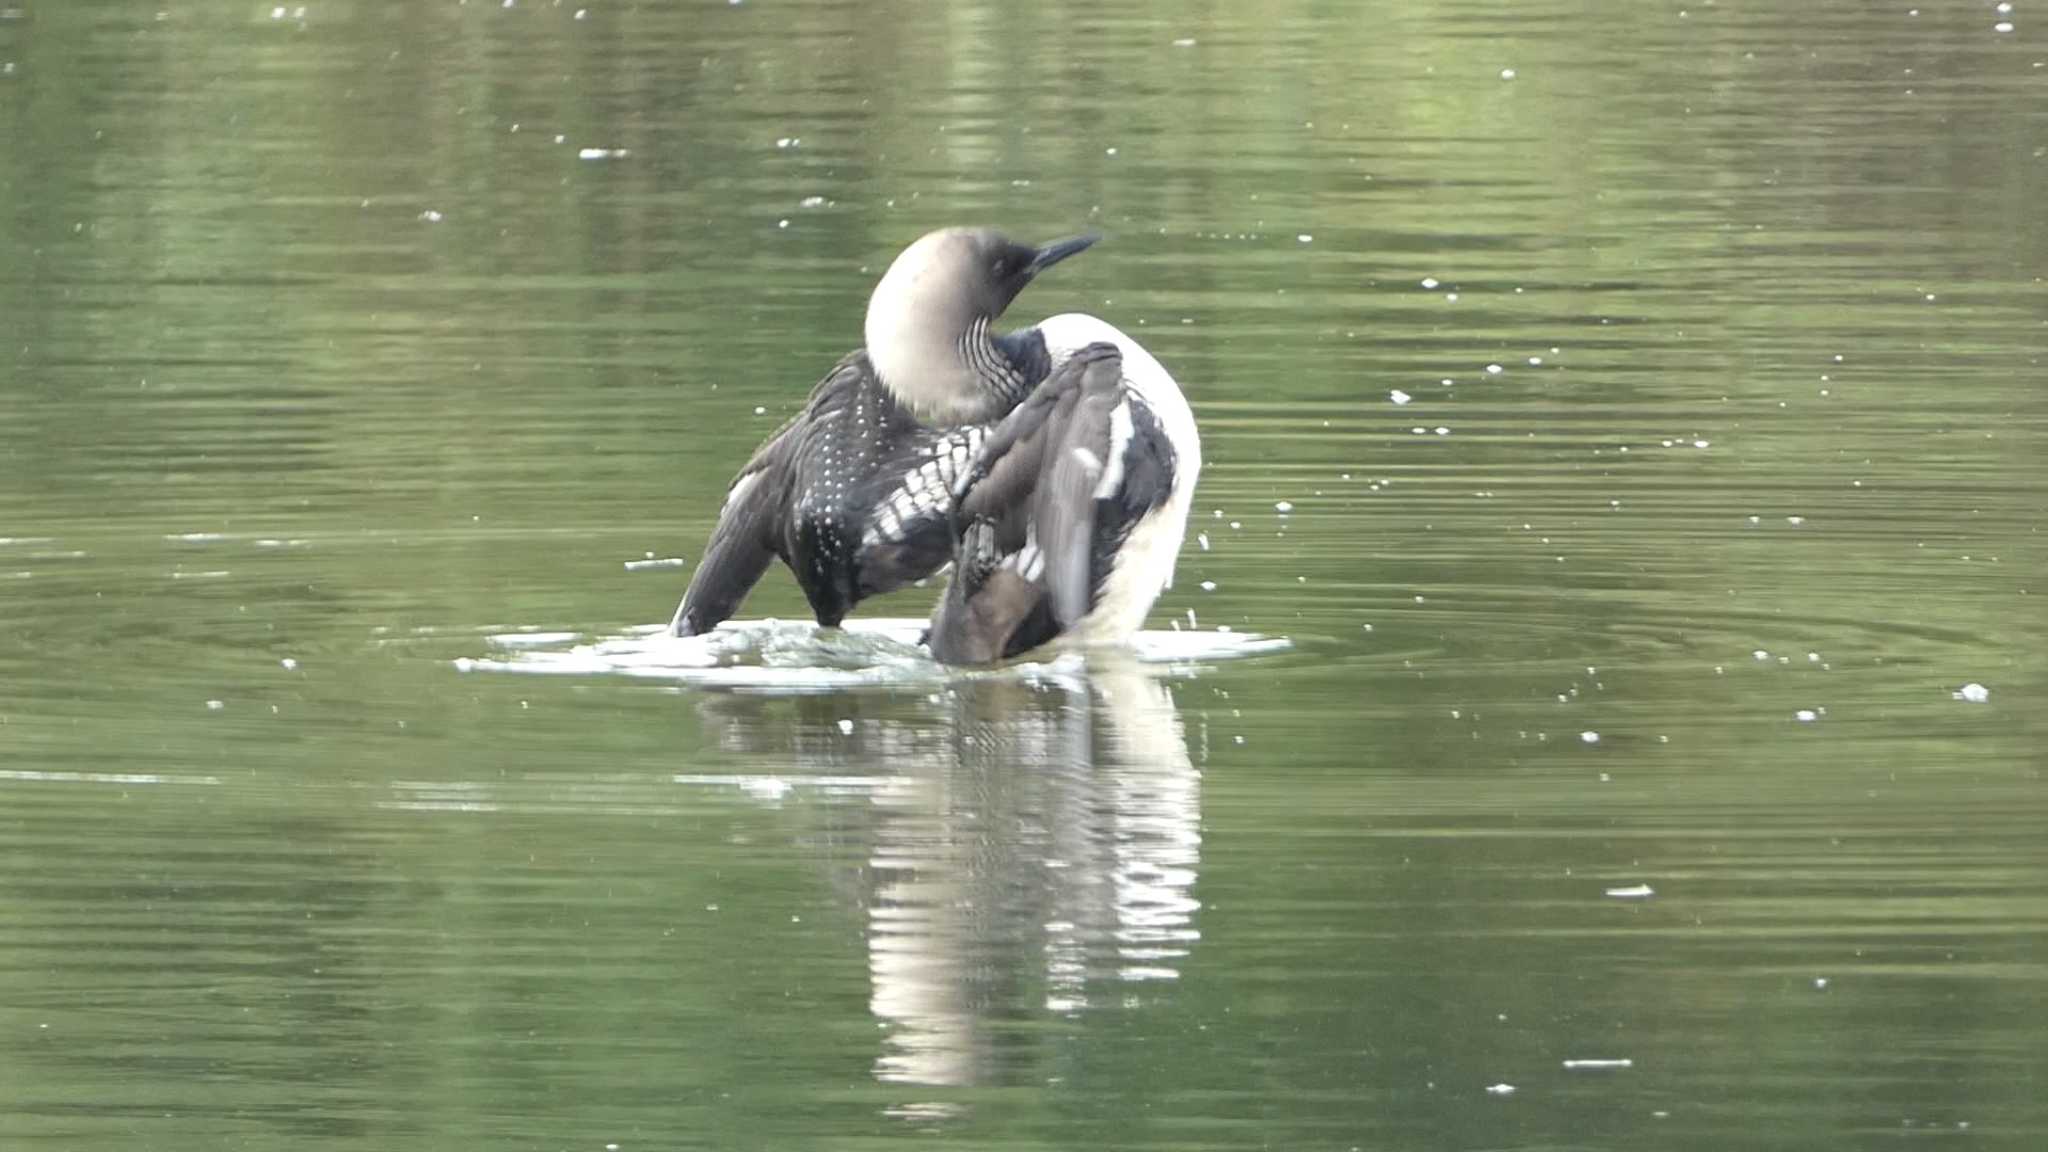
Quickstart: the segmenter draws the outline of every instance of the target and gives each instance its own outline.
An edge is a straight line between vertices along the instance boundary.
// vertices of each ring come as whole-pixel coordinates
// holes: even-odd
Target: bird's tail
[[[774,482],[782,471],[778,466],[750,468],[734,480],[701,560],[671,621],[670,632],[677,637],[703,634],[732,615],[776,556],[774,514],[781,502],[781,485]]]

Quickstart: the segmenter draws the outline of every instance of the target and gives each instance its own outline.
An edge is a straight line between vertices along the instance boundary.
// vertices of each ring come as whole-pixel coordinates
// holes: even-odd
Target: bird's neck
[[[867,353],[885,389],[920,418],[928,423],[951,425],[989,421],[1013,408],[1027,390],[1021,371],[991,332],[989,318],[978,317],[963,330],[944,333],[923,325],[869,325]]]

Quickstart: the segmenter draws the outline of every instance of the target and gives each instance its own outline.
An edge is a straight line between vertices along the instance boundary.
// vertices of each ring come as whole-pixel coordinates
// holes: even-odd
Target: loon
[[[934,659],[947,664],[984,664],[1012,657],[1060,637],[1087,645],[1122,641],[1139,628],[1160,592],[1170,585],[1201,460],[1199,440],[1191,413],[1175,381],[1144,349],[1101,320],[1074,314],[1042,323],[1058,368],[988,435],[978,455],[953,488],[954,570],[934,613],[926,639]]]
[[[1029,247],[988,228],[947,228],[922,236],[898,256],[875,287],[866,308],[864,348],[848,354],[812,391],[803,411],[760,447],[731,483],[708,545],[669,626],[675,636],[701,635],[732,615],[775,557],[790,567],[820,625],[835,627],[860,600],[927,578],[952,558],[951,489],[994,426],[1054,370],[1060,357],[1084,344],[1040,325],[995,335],[990,326],[1038,274],[1095,243],[1093,233]]]

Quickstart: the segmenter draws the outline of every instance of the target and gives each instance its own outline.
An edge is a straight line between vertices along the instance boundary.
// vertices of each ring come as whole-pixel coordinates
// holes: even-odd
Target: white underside
[[[1141,629],[1154,602],[1165,588],[1169,587],[1185,528],[1187,503],[1176,486],[1176,497],[1143,517],[1126,538],[1109,575],[1097,595],[1094,606],[1067,634],[1080,645],[1120,642]]]
[[[1123,354],[1123,385],[1149,408],[1172,443],[1176,456],[1169,500],[1140,519],[1128,535],[1096,599],[1095,607],[1067,633],[1076,644],[1118,643],[1139,630],[1160,593],[1170,587],[1201,462],[1199,437],[1191,410],[1174,379],[1142,345],[1107,322],[1088,314],[1070,313],[1051,317],[1039,324],[1055,369],[1082,347],[1095,342],[1115,343]]]

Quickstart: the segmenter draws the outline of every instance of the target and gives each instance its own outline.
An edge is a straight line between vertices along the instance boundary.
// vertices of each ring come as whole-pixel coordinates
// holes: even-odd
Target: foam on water
[[[728,621],[707,635],[678,638],[661,625],[640,626],[615,635],[587,638],[571,632],[509,633],[490,636],[488,642],[498,653],[484,657],[455,660],[458,671],[558,675],[625,675],[696,686],[778,694],[808,694],[866,687],[941,683],[961,675],[1008,676],[1027,680],[1078,673],[1083,663],[1079,652],[1050,652],[1044,660],[973,672],[940,666],[918,642],[928,623],[922,618],[877,618],[848,622],[840,629],[822,629],[809,622],[776,620]],[[1146,631],[1132,637],[1127,648],[1140,663],[1173,667],[1215,662],[1281,651],[1292,646],[1287,638],[1223,631]]]

